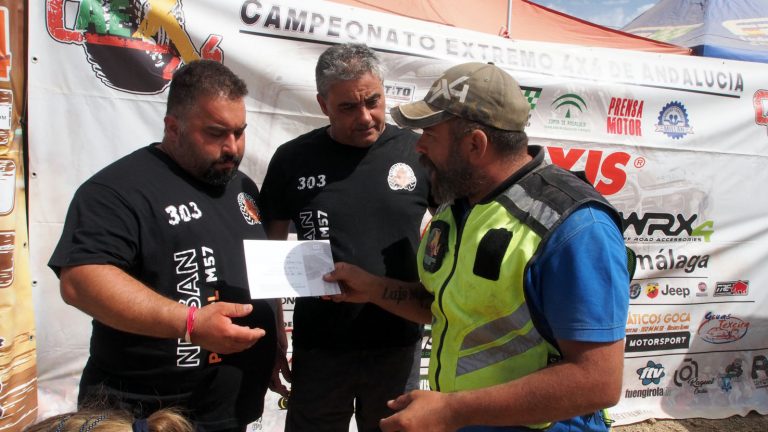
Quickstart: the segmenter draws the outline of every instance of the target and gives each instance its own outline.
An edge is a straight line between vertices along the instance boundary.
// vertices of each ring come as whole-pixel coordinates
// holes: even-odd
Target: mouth
[[[362,135],[369,135],[374,133],[378,131],[373,127],[369,127],[367,128],[357,129],[356,128],[355,133]]]
[[[214,163],[214,166],[217,167],[227,169],[231,169],[235,167],[236,163],[233,161],[218,161]]]
[[[436,167],[432,162],[427,156],[423,154],[419,156],[419,161],[421,165],[427,169],[430,173],[434,173],[436,171]]]

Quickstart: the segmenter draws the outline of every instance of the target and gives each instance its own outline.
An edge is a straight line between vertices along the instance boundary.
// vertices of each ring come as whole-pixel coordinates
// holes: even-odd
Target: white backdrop
[[[37,328],[40,416],[73,409],[80,372],[86,358],[90,325],[88,317],[61,302],[56,277],[45,265],[59,236],[66,210],[75,188],[97,170],[130,151],[161,139],[167,80],[178,62],[201,56],[221,60],[249,84],[246,160],[241,167],[260,184],[272,153],[279,144],[327,122],[315,102],[314,67],[318,55],[331,43],[361,41],[379,51],[388,71],[386,86],[389,106],[423,97],[432,81],[448,66],[467,61],[493,61],[517,78],[533,107],[528,130],[532,143],[546,146],[550,160],[567,168],[586,170],[591,181],[622,213],[629,225],[625,232],[627,243],[638,253],[638,266],[632,286],[622,401],[610,411],[620,425],[650,418],[724,417],[755,410],[768,415],[768,296],[766,292],[768,249],[768,193],[768,70],[766,65],[701,58],[517,41],[321,1],[269,0],[177,2],[169,11],[159,2],[141,1],[141,13],[112,1],[93,9],[91,1],[50,0],[29,3],[29,199],[31,262]],[[253,430],[281,431],[284,415],[276,395],[270,394],[262,423]]]

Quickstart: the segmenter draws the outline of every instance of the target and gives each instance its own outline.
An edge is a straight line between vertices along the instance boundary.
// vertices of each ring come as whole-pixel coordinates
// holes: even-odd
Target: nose
[[[363,106],[360,111],[360,123],[368,125],[370,125],[372,121],[372,117],[371,112],[367,107]]]
[[[426,155],[427,152],[426,147],[424,143],[424,139],[423,134],[417,141],[415,144],[415,151],[420,154],[425,155]]]
[[[229,132],[224,138],[222,142],[222,154],[227,155],[236,155],[237,153],[238,139],[234,132]]]

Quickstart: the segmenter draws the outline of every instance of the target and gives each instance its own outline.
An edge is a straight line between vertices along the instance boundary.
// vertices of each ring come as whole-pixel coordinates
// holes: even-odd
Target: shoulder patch
[[[261,224],[261,218],[259,210],[253,197],[243,191],[237,195],[237,200],[239,208],[246,222],[250,225]]]
[[[401,190],[413,191],[417,185],[417,180],[413,170],[410,166],[404,163],[395,163],[389,170],[387,181],[389,186],[392,190]]]
[[[448,248],[448,242],[450,226],[445,221],[433,221],[430,225],[429,231],[427,235],[426,244],[422,264],[424,269],[430,273],[434,273],[440,269]]]

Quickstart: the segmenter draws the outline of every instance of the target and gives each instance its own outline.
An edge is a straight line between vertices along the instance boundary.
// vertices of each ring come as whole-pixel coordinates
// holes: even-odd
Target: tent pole
[[[512,31],[511,27],[512,13],[512,1],[514,0],[508,0],[507,15],[507,20],[506,25],[508,33],[511,35]]]

